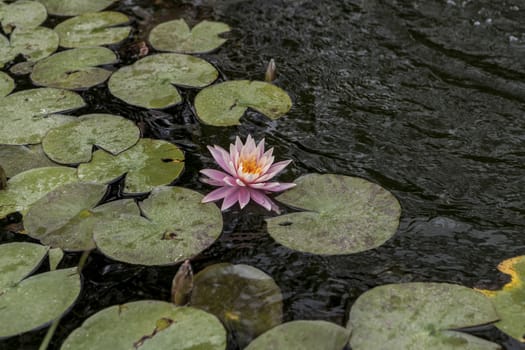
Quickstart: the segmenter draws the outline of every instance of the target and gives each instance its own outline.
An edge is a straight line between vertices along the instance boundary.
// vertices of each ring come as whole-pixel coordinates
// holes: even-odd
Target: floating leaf
[[[97,146],[114,155],[119,153],[133,146],[140,139],[140,130],[132,121],[116,115],[104,114],[88,114],[80,117],[74,121],[51,130],[47,133],[42,142],[45,153],[53,160],[59,163],[66,164],[73,164],[87,162],[91,159],[93,146]]]
[[[6,337],[15,335],[38,328],[43,327],[65,313],[72,305],[79,295],[81,286],[80,277],[75,266],[73,268],[57,270],[36,275],[26,279],[4,292],[0,298],[0,332],[0,337]]]
[[[7,95],[14,89],[15,85],[13,79],[7,74],[3,72],[0,72],[0,97],[4,97]]]
[[[120,27],[114,27],[129,22],[128,17],[122,13],[110,11],[98,12],[86,13],[79,16],[65,20],[56,26],[55,30],[58,34],[60,38],[60,46],[70,48],[100,46],[118,43],[127,38],[131,30],[130,26]]]
[[[92,47],[90,48],[79,48],[60,52],[40,61],[35,65],[31,74],[31,78],[34,84],[44,86],[68,89],[85,89],[99,84],[105,81],[112,73],[105,69],[94,66],[116,63],[117,59],[116,55],[111,50],[101,47]]]
[[[48,253],[49,259],[50,270],[52,271],[56,270],[56,269],[58,265],[61,261],[64,255],[64,253],[62,249],[58,248],[52,248],[54,249],[50,249]]]
[[[11,33],[12,30],[16,28],[21,28],[32,29],[37,27],[45,21],[47,17],[47,12],[45,7],[40,3],[36,1],[20,0],[7,5],[5,3],[0,9],[0,20],[2,23],[2,28],[5,33]]]
[[[442,283],[416,283],[411,283],[384,285],[374,288],[361,295],[351,308],[348,325],[352,330],[350,345],[353,350],[372,349],[389,349],[393,350],[416,349],[435,350],[458,349],[501,349],[498,345],[456,330],[462,328],[476,326],[493,322],[499,318],[490,300],[475,290],[457,285]]]
[[[81,327],[72,332],[62,345],[61,350],[104,349],[137,349],[218,350],[226,350],[226,332],[220,322],[214,316],[203,311],[190,307],[178,307],[170,303],[159,301],[146,300],[112,306],[97,313],[86,320]]]
[[[240,80],[238,81],[228,81],[210,86],[199,92],[195,98],[195,107],[198,118],[206,124],[217,126],[225,126],[238,125],[241,118],[249,107],[272,119],[276,119],[282,116],[288,112],[292,105],[291,99],[287,93],[278,87],[270,83],[257,81]]]
[[[84,106],[84,102],[78,94],[65,90],[46,88],[39,88],[16,92],[4,98],[0,98],[0,122],[3,126],[0,130],[0,143],[5,144],[33,144],[40,143],[42,138],[50,129],[74,120],[74,117],[53,114],[55,113],[79,108]]]
[[[121,68],[113,74],[108,82],[108,86],[112,94],[130,104],[147,108],[166,108],[181,102],[181,97],[174,85],[201,88],[210,84],[218,78],[218,72],[211,64],[202,59],[188,55],[176,54],[157,54],[143,58],[132,65]]]
[[[4,217],[8,214],[18,211],[25,212],[31,204],[35,202],[49,192],[61,185],[78,181],[76,174],[76,169],[67,167],[45,167],[28,170],[9,179],[6,191],[0,191],[0,218]]]
[[[13,31],[10,42],[4,37],[0,35],[0,67],[6,63],[14,59],[17,55],[22,54],[29,62],[35,62],[51,55],[58,47],[59,37],[53,30],[43,27],[38,27],[33,29],[28,29],[18,28]]]
[[[511,276],[511,281],[505,285],[501,290],[494,291],[490,290],[479,290],[491,299],[501,319],[495,325],[504,332],[522,342],[525,342],[525,288],[523,282],[523,277],[525,274],[525,256],[518,256],[501,262],[498,266],[498,270]]]
[[[193,291],[191,297],[191,305],[209,312],[217,316],[235,336],[238,346],[243,349],[253,338],[282,323],[282,295],[280,289],[272,278],[259,269],[244,264],[234,265],[227,263],[222,263],[209,266],[194,277]]]
[[[230,31],[230,27],[227,24],[220,22],[207,21],[205,20],[197,24],[191,31],[184,19],[179,19],[161,23],[152,29],[149,36],[149,40],[152,46],[157,50],[184,53],[206,53],[215,50],[227,40],[218,36],[221,34]]]
[[[23,279],[29,275],[38,268],[48,251],[48,247],[37,244],[24,242],[14,242],[0,245],[0,296],[9,288],[14,286]]]
[[[33,168],[56,166],[57,164],[51,161],[44,153],[40,144],[36,145],[23,146],[17,145],[0,145],[0,156],[1,164],[5,171],[8,177],[12,177],[17,174]]]
[[[222,216],[220,210],[213,204],[201,204],[202,195],[194,191],[178,187],[159,187],[154,189],[149,197],[140,204],[144,216],[132,215],[122,215],[117,218],[99,220],[94,228],[94,238],[97,246],[103,254],[117,260],[135,264],[150,265],[161,265],[174,264],[196,255],[212,244],[220,235],[222,228]]]
[[[124,191],[127,193],[142,193],[151,191],[152,187],[168,184],[175,180],[181,173],[184,167],[184,155],[178,147],[166,141],[149,139],[140,139],[136,145],[129,149],[115,156],[101,150],[95,151],[90,163],[81,164],[78,169],[78,175],[81,180],[87,182],[108,183],[113,181],[124,174],[126,174],[125,186]]]
[[[97,12],[102,10],[106,8],[117,0],[88,0],[90,1],[82,0],[37,0],[47,7],[47,12],[52,15],[63,16],[76,16],[88,12]]]
[[[27,61],[23,62],[20,62],[15,64],[11,66],[9,70],[12,74],[19,75],[23,75],[30,74],[32,71],[35,62],[32,62]]]
[[[341,350],[348,342],[350,333],[347,329],[332,323],[324,321],[310,321],[300,320],[285,323],[273,328],[257,338],[244,349],[247,350],[287,349],[292,350],[316,350],[320,349],[327,350]]]
[[[296,179],[297,186],[275,198],[282,203],[309,211],[291,213],[266,220],[269,234],[278,242],[283,245],[296,250],[318,254],[348,254],[363,251],[377,247],[394,235],[398,226],[401,209],[398,201],[392,194],[380,186],[360,178],[329,174],[324,175],[316,174],[308,174]]]
[[[6,37],[1,34],[0,35],[0,68],[4,66],[5,63],[9,62],[14,59],[17,55],[18,53],[16,49],[12,48],[9,41]]]

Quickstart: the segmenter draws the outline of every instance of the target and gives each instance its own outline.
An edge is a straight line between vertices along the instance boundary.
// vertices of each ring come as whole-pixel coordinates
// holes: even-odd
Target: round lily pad
[[[51,129],[60,125],[74,120],[73,117],[53,114],[55,113],[79,108],[84,106],[84,101],[78,94],[66,90],[47,88],[39,88],[16,92],[4,98],[0,98],[0,122],[3,126],[0,129],[0,144],[33,144],[40,143],[43,136]]]
[[[78,181],[76,174],[76,169],[67,167],[44,167],[29,170],[16,175],[9,179],[6,190],[0,192],[0,218],[4,217],[9,214],[17,211],[24,212],[28,209],[31,204],[35,202],[49,192],[61,185]]]
[[[444,283],[424,283],[417,282],[413,283],[384,285],[374,288],[361,295],[351,308],[348,325],[352,330],[350,345],[353,350],[374,349],[390,349],[394,350],[415,349],[437,350],[458,349],[500,349],[499,345],[487,341],[459,331],[454,329],[476,326],[496,321],[499,317],[490,300],[480,293],[472,289],[462,286]]]
[[[324,321],[313,321],[299,320],[297,321],[288,322],[271,329],[256,339],[244,350],[259,350],[276,349],[299,350],[316,350],[320,349],[327,350],[342,350],[348,342],[350,333],[347,329],[332,323]]]
[[[318,254],[346,254],[355,253],[378,247],[395,234],[398,226],[401,209],[398,201],[392,194],[380,186],[360,178],[329,174],[324,175],[316,174],[308,174],[296,180],[296,187],[275,198],[284,204],[305,210],[267,219],[267,228],[270,235],[278,242],[283,245],[296,250]]]
[[[97,246],[102,253],[116,260],[135,264],[150,265],[162,265],[175,264],[191,257],[201,252],[212,244],[220,235],[222,228],[222,216],[220,211],[215,205],[208,203],[204,204],[200,202],[204,196],[194,191],[178,187],[159,187],[154,189],[149,197],[140,204],[144,216],[134,215],[122,215],[117,218],[101,218],[94,227],[94,238]]]
[[[234,265],[227,263],[222,263],[209,266],[194,277],[191,305],[209,312],[217,316],[236,337],[236,341],[240,348],[245,348],[251,340],[268,330],[282,323],[282,295],[279,287],[271,277],[258,269],[244,264]]]
[[[124,193],[142,193],[151,191],[156,186],[165,185],[170,183],[176,179],[181,173],[184,167],[184,154],[178,147],[166,141],[150,139],[140,139],[135,146],[115,156],[101,150],[95,151],[90,163],[81,164],[78,169],[78,175],[81,180],[87,182],[108,183],[113,181],[124,174],[126,174]]]
[[[87,1],[83,0],[37,0],[41,3],[46,7],[48,13],[52,15],[63,16],[76,16],[88,12],[97,12],[102,10],[106,8],[117,0],[91,0]]]
[[[205,20],[197,24],[191,31],[184,19],[179,19],[161,23],[152,29],[149,36],[149,41],[156,50],[184,53],[206,53],[214,50],[221,46],[227,40],[218,36],[221,34],[230,31],[230,27],[227,24],[220,22],[207,21]]]
[[[129,22],[128,17],[122,13],[110,11],[98,12],[86,13],[76,17],[65,20],[56,26],[55,30],[58,34],[60,38],[60,46],[70,48],[100,46],[118,43],[127,38],[131,30],[130,26],[119,27],[115,27]]]
[[[498,266],[498,270],[511,276],[511,281],[503,286],[502,290],[481,290],[481,292],[490,298],[495,306],[500,319],[495,325],[504,332],[521,342],[525,342],[525,289],[523,281],[525,274],[525,256],[518,256],[501,262]]]
[[[14,286],[27,276],[37,269],[45,257],[49,248],[38,244],[23,242],[14,242],[0,245],[0,296],[8,289]]]
[[[45,21],[47,17],[47,12],[45,7],[40,3],[36,1],[24,0],[19,0],[8,5],[4,4],[0,9],[0,20],[2,24],[2,28],[5,33],[9,33],[16,28],[27,28],[31,29],[37,27]]]
[[[106,349],[137,349],[218,350],[226,350],[226,331],[216,317],[201,310],[190,307],[178,307],[173,304],[161,301],[145,300],[125,304],[112,306],[97,313],[86,320],[81,327],[72,332],[62,345],[61,350]]]
[[[23,61],[25,62],[20,62],[15,64],[11,66],[9,70],[12,74],[17,75],[26,75],[31,73],[35,62]]]
[[[0,72],[0,97],[4,97],[7,95],[14,89],[15,85],[13,79],[7,74],[3,72]]]
[[[104,114],[88,114],[80,117],[72,122],[50,130],[44,138],[42,142],[44,151],[53,161],[64,164],[73,164],[87,162],[91,159],[93,146],[97,146],[114,155],[119,153],[131,147],[136,144],[140,137],[140,130],[132,121],[116,115]]]
[[[80,277],[75,266],[73,268],[57,270],[36,275],[22,281],[15,286],[6,290],[2,295],[0,299],[0,323],[3,325],[0,328],[0,337],[6,337],[15,335],[38,328],[43,327],[62,315],[70,309],[80,293],[81,285]]]
[[[15,29],[11,35],[11,40],[10,44],[16,54],[22,54],[28,61],[35,62],[47,57],[54,53],[58,49],[59,38],[57,33],[48,28],[42,27],[31,29]]]
[[[26,146],[16,145],[0,145],[0,163],[6,173],[7,177],[12,177],[17,174],[33,168],[56,166],[57,164],[51,161],[44,153],[40,144],[36,145],[30,145]]]
[[[290,109],[292,105],[292,101],[287,93],[278,87],[270,83],[258,81],[238,80],[240,81],[228,81],[210,86],[199,92],[195,98],[195,110],[200,120],[206,124],[217,126],[225,126],[238,125],[240,119],[249,107],[272,119],[276,119],[286,114]]]
[[[18,53],[11,45],[9,41],[6,37],[1,34],[0,35],[0,68],[2,68],[3,67],[5,63],[9,62],[12,60],[16,57]]]
[[[130,66],[126,66],[113,73],[108,82],[109,89],[112,94],[130,104],[147,108],[166,108],[181,102],[181,97],[174,85],[186,87],[194,87],[201,88],[207,86],[217,79],[219,73],[211,64],[204,60],[193,56],[178,54],[156,54],[141,59]]]
[[[116,63],[117,59],[116,55],[111,50],[101,47],[92,47],[90,48],[79,48],[60,52],[40,61],[35,65],[31,74],[31,78],[34,84],[44,86],[75,90],[88,88],[99,84],[103,82],[111,75],[111,71],[94,66]]]

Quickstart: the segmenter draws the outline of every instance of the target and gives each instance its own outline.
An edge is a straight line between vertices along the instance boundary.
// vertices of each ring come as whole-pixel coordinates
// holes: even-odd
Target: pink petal
[[[199,180],[204,183],[214,186],[223,186],[227,185],[222,181],[219,181],[207,178],[200,178]]]
[[[224,186],[226,187],[221,187],[212,191],[203,198],[201,202],[204,203],[220,200],[220,199],[224,198],[232,193],[232,192],[236,192],[236,188],[227,186],[229,187]]]
[[[250,189],[250,197],[257,203],[262,206],[267,210],[269,211],[273,210],[278,213],[280,212],[278,206],[267,196],[261,191],[256,190],[254,189]]]
[[[235,172],[233,173],[230,172],[230,168],[228,164],[229,160],[230,160],[228,155],[228,160],[224,160],[224,153],[228,154],[225,150],[218,146],[213,146],[215,147],[208,146],[208,149],[214,159],[221,168],[226,171],[232,175],[235,175]],[[220,151],[222,150],[223,152]]]
[[[256,189],[271,192],[278,192],[283,191],[296,186],[296,184],[294,183],[287,183],[271,182],[267,182],[265,183],[259,183],[250,185],[250,187]]]
[[[230,178],[232,177],[228,174],[224,173],[224,172],[212,169],[204,169],[200,170],[200,174],[201,172],[204,176],[205,175],[214,180],[220,181],[224,181],[224,178]]]
[[[265,144],[265,139],[263,138],[259,143],[256,148],[257,148],[257,159],[261,159],[264,154]]]
[[[241,208],[242,209],[249,203],[250,199],[250,192],[248,189],[244,188],[240,188],[238,191],[238,201]]]
[[[278,173],[284,169],[287,165],[291,163],[291,160],[285,160],[287,161],[283,161],[273,164],[264,175],[257,179],[257,182],[263,182],[268,180],[275,176]]]
[[[235,144],[235,148],[239,154],[241,152],[243,145],[243,144],[239,136],[237,136],[236,139]]]
[[[239,189],[238,187],[229,187],[231,190],[224,198],[221,208],[221,212],[229,208],[235,204],[237,202],[238,198],[238,193],[237,193]]]

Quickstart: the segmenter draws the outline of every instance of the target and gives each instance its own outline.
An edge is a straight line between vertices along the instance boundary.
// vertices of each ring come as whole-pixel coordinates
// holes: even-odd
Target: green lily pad
[[[0,72],[0,97],[4,97],[6,96],[14,89],[15,85],[13,79],[7,74],[3,72]]]
[[[124,193],[143,193],[151,191],[156,186],[165,185],[170,183],[176,179],[181,173],[184,167],[184,154],[178,147],[166,141],[150,139],[140,139],[135,146],[115,156],[101,150],[95,151],[90,163],[79,164],[78,175],[81,180],[86,182],[109,183],[126,173]]]
[[[212,244],[220,235],[222,228],[222,216],[220,211],[215,205],[208,203],[204,204],[200,202],[204,196],[194,191],[178,187],[157,187],[152,192],[150,196],[140,204],[144,216],[132,215],[122,215],[117,218],[105,219],[98,221],[94,228],[94,238],[97,246],[102,253],[111,258],[129,263],[147,265],[162,265],[175,264],[191,257],[201,252]]]
[[[17,174],[33,168],[56,166],[57,164],[51,161],[44,153],[40,144],[36,145],[30,145],[26,146],[14,145],[0,145],[0,156],[1,164],[6,173],[7,177],[12,177]]]
[[[0,191],[0,218],[4,217],[9,214],[17,211],[24,212],[35,202],[49,192],[61,185],[78,181],[76,174],[76,169],[67,167],[44,167],[29,170],[16,175],[8,180],[6,191]]]
[[[256,81],[240,80],[238,81],[228,81],[210,86],[199,92],[195,98],[195,109],[198,117],[203,123],[216,126],[225,126],[238,125],[240,119],[249,107],[272,119],[276,119],[286,114],[290,109],[292,105],[292,101],[287,93],[275,85],[266,82]]]
[[[80,293],[81,285],[80,277],[75,266],[73,268],[57,270],[40,274],[27,278],[3,293],[0,298],[0,323],[3,325],[0,328],[0,338],[16,335],[21,333],[45,326],[68,311],[74,303]]]
[[[14,59],[17,55],[22,54],[29,62],[35,62],[51,55],[58,47],[59,38],[57,33],[48,28],[41,27],[31,29],[17,28],[12,32],[10,41],[5,37],[0,34],[0,67]]]
[[[84,101],[78,94],[66,90],[47,88],[39,88],[16,92],[6,97],[0,99],[0,122],[3,126],[0,130],[0,144],[33,144],[40,143],[44,135],[51,129],[76,119],[72,117],[53,114],[60,112],[79,108],[84,106]]]
[[[251,340],[270,329],[282,323],[282,302],[283,298],[279,287],[271,277],[258,269],[244,264],[234,265],[227,263],[222,263],[209,266],[194,277],[191,305],[216,315],[230,331],[235,334],[236,341],[240,348],[244,348]]]
[[[1,34],[0,35],[0,68],[2,68],[3,67],[5,63],[9,62],[15,58],[18,53],[11,45],[8,38],[7,38]]]
[[[275,198],[286,205],[308,210],[303,212],[296,212],[272,218],[266,220],[269,234],[278,242],[283,245],[296,250],[318,254],[347,254],[360,252],[379,246],[395,234],[398,226],[401,209],[398,201],[392,194],[380,186],[360,178],[329,174],[324,175],[316,174],[308,174],[296,179],[297,186]]]
[[[104,114],[88,114],[80,117],[76,120],[72,122],[50,130],[44,138],[42,142],[44,151],[54,162],[65,164],[73,164],[87,162],[92,158],[92,149],[95,145],[114,155],[115,155],[131,147],[136,144],[140,137],[140,130],[132,121],[116,115]]]
[[[60,46],[69,48],[88,47],[115,44],[120,42],[127,38],[131,30],[131,26],[115,27],[129,22],[128,17],[122,13],[110,11],[104,12],[95,12],[83,14],[77,17],[71,18],[62,22],[55,27],[55,31],[57,32],[60,38]]]
[[[53,249],[49,249],[48,255],[49,259],[50,270],[53,271],[57,269],[58,264],[62,261],[64,254],[63,250],[59,248],[51,248]]]
[[[220,22],[207,21],[205,20],[197,24],[191,31],[184,19],[179,19],[161,23],[152,29],[149,36],[149,41],[156,50],[184,53],[206,53],[214,50],[221,46],[227,40],[218,35],[232,30],[227,24]]]
[[[500,349],[499,345],[493,343],[456,330],[457,329],[476,326],[496,321],[499,317],[490,300],[480,293],[472,289],[462,286],[444,283],[416,283],[411,283],[384,285],[374,288],[361,295],[351,308],[348,325],[352,330],[350,345],[353,350],[374,349],[389,349],[393,350],[418,349],[434,350],[461,349]]]
[[[219,73],[211,64],[204,60],[193,56],[169,53],[171,54],[158,54],[145,57],[130,66],[126,66],[113,73],[108,82],[109,91],[115,96],[132,105],[148,108],[166,108],[181,102],[181,97],[174,85],[186,87],[194,87],[201,88],[207,86],[217,79]]]
[[[350,333],[347,329],[332,323],[324,321],[313,321],[299,320],[297,321],[287,322],[272,329],[255,339],[245,350],[259,350],[276,349],[299,350],[316,350],[320,349],[327,350],[341,350],[348,342]]]
[[[203,311],[190,307],[178,307],[170,303],[159,301],[145,300],[125,304],[112,306],[97,313],[86,320],[81,327],[72,332],[62,345],[61,350],[106,349],[141,349],[214,350],[226,350],[226,332],[220,322],[216,317]]]
[[[103,47],[92,47],[90,48],[79,48],[60,52],[40,61],[35,65],[31,74],[31,78],[34,84],[44,86],[74,90],[85,89],[99,84],[103,82],[111,75],[111,71],[102,68],[94,67],[99,65],[110,64],[117,62],[117,58],[113,51]]]
[[[0,245],[0,296],[8,289],[14,286],[37,269],[47,254],[48,250],[48,247],[32,243],[22,242],[14,242]]]
[[[525,256],[513,257],[502,262],[498,265],[498,270],[506,274],[510,275],[511,279],[509,283],[505,284],[501,290],[479,290],[492,300],[501,319],[494,325],[504,332],[521,342],[525,342],[525,287],[523,281],[523,276],[525,276]]]
[[[11,66],[9,70],[12,74],[17,75],[26,75],[31,73],[35,62],[23,61],[25,62],[20,62],[15,64]]]
[[[0,19],[3,31],[8,34],[16,28],[24,28],[29,29],[36,28],[46,20],[47,16],[46,8],[40,3],[36,1],[23,0],[19,0],[8,5],[4,4],[0,9]]]
[[[84,13],[91,12],[97,12],[102,10],[108,7],[117,0],[91,0],[87,1],[83,0],[37,0],[41,3],[46,7],[48,13],[52,15],[63,16],[76,16]]]

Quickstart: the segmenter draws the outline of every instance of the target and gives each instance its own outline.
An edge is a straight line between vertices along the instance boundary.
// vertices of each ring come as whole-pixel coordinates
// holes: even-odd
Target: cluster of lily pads
[[[6,36],[0,36],[0,66],[8,65],[11,74],[28,74],[37,88],[14,92],[15,82],[7,72],[0,73],[0,164],[9,179],[6,189],[0,190],[0,218],[17,211],[22,213],[25,233],[43,243],[7,243],[0,246],[0,338],[16,335],[55,322],[74,305],[81,292],[81,277],[77,268],[56,269],[65,252],[98,250],[110,258],[131,264],[152,265],[173,265],[195,256],[214,243],[222,233],[222,214],[214,203],[201,204],[202,194],[189,189],[170,185],[184,170],[184,154],[178,147],[166,141],[142,138],[136,124],[121,116],[107,114],[63,115],[86,104],[77,92],[106,82],[111,94],[131,105],[149,109],[167,108],[183,101],[177,87],[200,89],[194,100],[195,114],[204,123],[216,126],[236,125],[249,107],[271,118],[283,117],[293,105],[287,93],[270,82],[241,80],[215,83],[219,75],[213,64],[191,54],[212,52],[226,41],[218,35],[230,30],[225,23],[204,21],[190,29],[183,19],[159,24],[149,32],[149,44],[157,51],[115,71],[107,67],[119,62],[114,52],[103,45],[119,44],[129,36],[128,16],[114,11],[102,11],[116,0],[20,0],[13,2],[0,1],[0,22]],[[505,332],[523,342],[523,313],[514,300],[525,300],[520,274],[525,274],[525,258],[519,257],[503,263],[500,270],[511,275],[513,280],[500,291],[480,291],[445,283],[402,283],[376,287],[360,296],[349,312],[346,327],[323,321],[299,320],[283,323],[283,295],[272,277],[248,265],[216,264],[196,273],[188,307],[163,301],[147,300],[109,307],[91,316],[63,342],[62,349],[129,347],[226,349],[228,330],[240,347],[248,349],[342,349],[347,343],[354,349],[499,349],[498,345],[457,330],[493,322]],[[396,233],[402,208],[396,198],[382,187],[360,178],[329,174],[306,174],[295,181],[297,186],[275,198],[295,211],[266,219],[268,233],[279,243],[294,250],[314,254],[353,254],[378,247]],[[124,176],[125,194],[150,194],[143,200],[125,199],[103,202],[111,183]],[[42,26],[48,15],[69,16],[52,29]],[[47,257],[51,271],[31,275]],[[14,64],[10,63],[21,55],[25,61]]]

